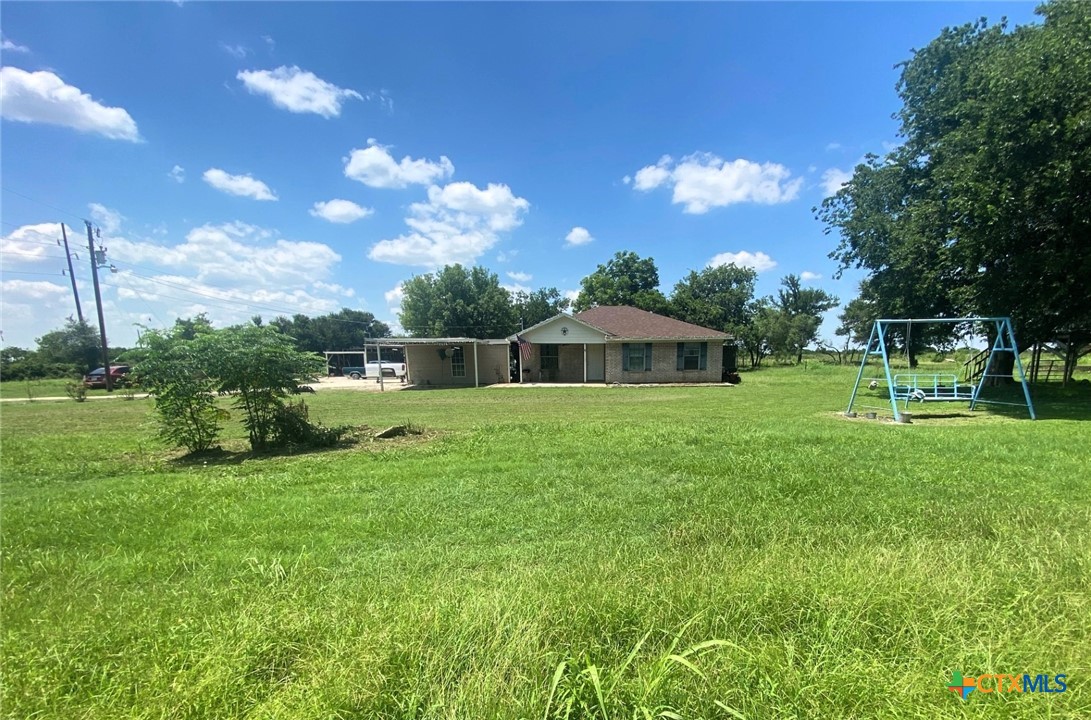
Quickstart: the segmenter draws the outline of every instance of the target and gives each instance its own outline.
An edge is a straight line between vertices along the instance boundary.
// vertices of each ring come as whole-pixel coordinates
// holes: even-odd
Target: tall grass
[[[1085,386],[1038,390],[1039,421],[948,405],[910,426],[841,418],[855,371],[812,365],[747,374],[739,387],[411,391],[396,393],[321,393],[309,399],[312,418],[325,424],[416,425],[425,434],[325,453],[258,458],[243,454],[186,462],[156,442],[147,400],[2,406],[3,712],[10,717],[558,718],[977,717],[1087,717],[1091,712],[1085,684],[1091,657],[1091,483],[1088,478],[1091,394]],[[972,695],[964,702],[943,688],[952,673],[1068,673],[1070,689],[1064,694]],[[241,426],[227,431],[242,443]]]

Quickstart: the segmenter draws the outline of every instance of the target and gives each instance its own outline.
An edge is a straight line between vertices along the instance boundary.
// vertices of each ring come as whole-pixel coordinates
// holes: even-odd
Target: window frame
[[[462,378],[466,377],[466,369],[465,354],[462,348],[458,347],[453,349],[451,357],[451,369],[452,377]]]
[[[677,359],[676,366],[676,370],[680,372],[698,372],[707,370],[708,342],[678,342],[676,355]],[[694,367],[688,367],[692,363]]]
[[[559,345],[555,344],[541,344],[539,356],[539,369],[543,371],[559,371]],[[547,365],[547,360],[550,361]]]

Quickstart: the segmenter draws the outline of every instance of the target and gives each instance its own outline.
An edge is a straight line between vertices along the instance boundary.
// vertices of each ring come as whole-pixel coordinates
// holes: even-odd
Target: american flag
[[[523,337],[518,335],[516,335],[521,357],[524,362],[529,362],[532,358],[533,353],[532,344]]]

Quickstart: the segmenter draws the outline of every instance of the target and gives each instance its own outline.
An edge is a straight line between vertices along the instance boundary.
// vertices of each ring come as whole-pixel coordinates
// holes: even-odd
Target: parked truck
[[[384,362],[369,362],[362,366],[346,366],[342,368],[343,376],[356,380],[366,378],[373,378],[378,382],[380,371],[384,377],[395,378],[404,383],[407,376],[407,367],[405,363],[382,361]]]

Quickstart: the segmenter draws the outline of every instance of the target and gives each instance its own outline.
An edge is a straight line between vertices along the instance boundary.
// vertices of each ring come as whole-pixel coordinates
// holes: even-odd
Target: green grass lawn
[[[255,458],[239,453],[182,463],[155,439],[150,400],[6,404],[2,407],[3,713],[11,718],[461,718],[642,717],[669,710],[684,718],[1091,717],[1091,387],[1037,388],[1038,421],[944,405],[906,425],[842,418],[855,370],[813,365],[745,374],[740,387],[441,390],[391,393],[325,392],[307,398],[313,420],[377,427],[409,421],[428,430],[423,436],[309,455]],[[952,674],[1067,674],[1066,693],[973,693],[965,702],[944,689]],[[238,448],[243,431],[232,425],[230,447]]]

